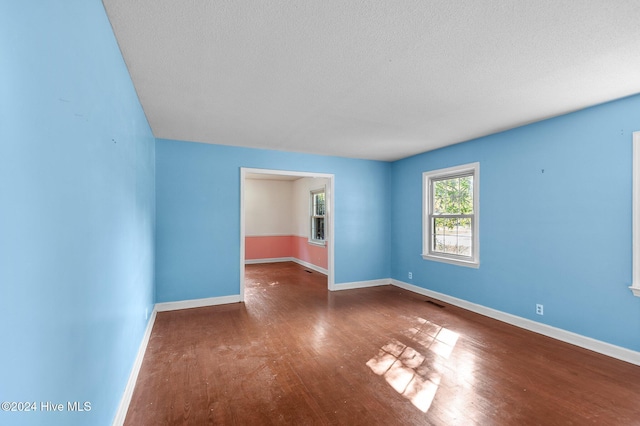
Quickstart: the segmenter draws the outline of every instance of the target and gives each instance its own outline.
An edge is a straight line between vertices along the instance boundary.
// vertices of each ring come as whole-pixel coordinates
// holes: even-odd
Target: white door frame
[[[326,215],[325,219],[328,223],[328,242],[327,246],[328,264],[327,273],[328,290],[331,291],[335,290],[334,260],[334,198],[335,192],[334,183],[335,175],[333,174],[279,170],[269,169],[248,168],[242,167],[240,169],[240,270],[240,301],[244,302],[245,282],[245,205],[244,200],[246,175],[250,173],[273,175],[280,175],[319,178],[326,178],[330,181],[327,188],[326,205]]]

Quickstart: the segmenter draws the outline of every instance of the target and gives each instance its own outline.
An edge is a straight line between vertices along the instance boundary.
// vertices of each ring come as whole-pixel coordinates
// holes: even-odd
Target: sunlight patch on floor
[[[403,334],[414,342],[433,354],[429,356],[395,339],[384,345],[375,357],[371,358],[366,364],[376,375],[382,376],[393,389],[407,399],[417,408],[425,413],[429,410],[440,384],[441,375],[434,369],[434,365],[438,358],[445,360],[449,358],[459,338],[457,333],[418,317],[414,326],[406,330]]]

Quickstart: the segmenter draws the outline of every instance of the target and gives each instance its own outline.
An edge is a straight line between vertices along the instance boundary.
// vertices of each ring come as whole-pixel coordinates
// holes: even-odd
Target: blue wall
[[[390,163],[193,143],[158,139],[156,147],[157,197],[157,229],[156,252],[157,302],[162,302],[240,294],[240,168],[244,167],[335,174],[335,283],[341,283],[386,278],[390,277],[390,206],[387,198],[390,180]]]
[[[482,305],[634,350],[640,350],[640,299],[634,297],[628,287],[631,283],[632,208],[632,132],[640,129],[640,96],[634,96],[545,121],[401,160],[392,165],[392,276],[396,279]],[[422,242],[422,172],[476,161],[480,161],[480,269],[474,269],[423,260],[421,256]],[[535,303],[544,304],[544,316],[535,315]],[[413,272],[413,280],[407,280],[408,271]]]
[[[240,166],[335,174],[335,283],[392,278],[631,349],[640,351],[640,302],[627,288],[631,283],[631,132],[640,129],[640,95],[391,163],[161,140],[155,143],[102,6],[99,0],[30,1],[0,2],[0,324],[4,325],[0,355],[0,401],[56,402],[91,402],[91,412],[0,413],[0,424],[110,424],[115,414],[154,303],[239,294],[240,204]],[[475,161],[481,162],[481,267],[474,269],[422,260],[421,255],[422,172]],[[534,315],[535,303],[545,304],[545,316]]]
[[[55,412],[17,413],[0,412],[0,424],[108,425],[114,418],[147,323],[144,313],[153,307],[154,185],[154,141],[100,0],[28,1],[2,1],[0,10],[0,322],[3,326],[0,356],[0,401],[26,401],[62,403],[69,401],[91,402],[91,411],[82,413]]]

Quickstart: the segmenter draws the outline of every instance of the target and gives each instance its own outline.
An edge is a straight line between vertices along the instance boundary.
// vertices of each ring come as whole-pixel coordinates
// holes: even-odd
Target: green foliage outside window
[[[473,176],[462,176],[433,181],[433,224],[434,250],[439,252],[467,256],[471,256],[472,235],[471,230],[471,218],[463,215],[473,215]]]
[[[437,180],[433,182],[434,192],[433,203],[434,201],[433,211],[434,215],[445,215],[449,214],[462,215],[473,214],[473,176],[459,177],[441,180]],[[459,225],[459,219],[455,218],[440,218],[438,221],[438,226],[443,226],[452,229]]]

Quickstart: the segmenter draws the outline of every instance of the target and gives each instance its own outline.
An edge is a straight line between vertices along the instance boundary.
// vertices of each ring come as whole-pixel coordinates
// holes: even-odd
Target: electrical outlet
[[[536,314],[540,315],[544,315],[544,309],[542,304],[536,304]]]
[[[146,321],[149,317],[149,308],[147,308],[149,307],[145,308],[145,319]]]
[[[408,279],[412,279],[412,272],[408,272]]]

